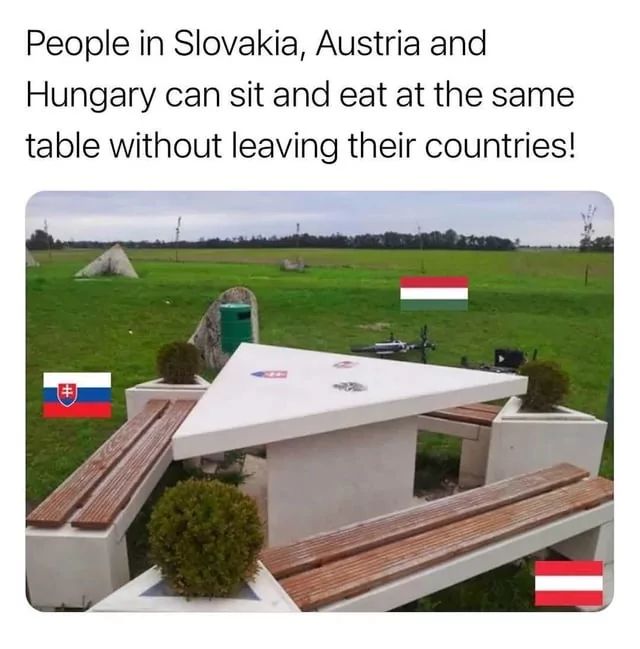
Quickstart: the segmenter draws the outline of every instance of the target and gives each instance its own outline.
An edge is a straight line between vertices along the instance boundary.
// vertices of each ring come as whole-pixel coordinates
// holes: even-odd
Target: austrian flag
[[[43,373],[43,418],[110,418],[112,405],[111,400],[111,373],[97,372],[93,373]]]
[[[460,276],[410,276],[400,278],[400,298],[402,311],[432,311],[445,310],[466,311],[468,307],[468,278]]]
[[[535,606],[603,606],[603,591],[604,585],[602,561],[535,561]]]

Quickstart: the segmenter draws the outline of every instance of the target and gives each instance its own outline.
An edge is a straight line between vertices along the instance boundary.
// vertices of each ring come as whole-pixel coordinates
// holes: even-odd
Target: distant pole
[[[300,223],[296,223],[296,247],[299,248],[300,238]]]
[[[586,264],[585,268],[584,279],[584,285],[587,286],[588,284],[590,268],[589,264]]]
[[[583,233],[580,242],[580,251],[587,251],[592,248],[593,240],[593,236],[595,232],[593,224],[593,219],[595,215],[597,208],[589,203],[589,205],[586,213],[581,213],[581,217],[583,222]]]
[[[178,247],[180,234],[181,220],[181,216],[179,216],[178,219],[176,228],[175,247],[175,261],[178,262]]]
[[[48,223],[46,219],[44,221],[44,229],[46,236],[48,255],[49,260],[51,260],[52,253],[51,252],[51,247],[49,238],[48,227]]]
[[[606,438],[613,440],[614,428],[614,379],[612,374],[608,388],[605,419],[608,424],[606,434]]]
[[[420,248],[421,270],[421,274],[424,274],[425,270],[424,269],[423,246],[423,239],[420,225],[419,224],[417,229],[418,233]]]

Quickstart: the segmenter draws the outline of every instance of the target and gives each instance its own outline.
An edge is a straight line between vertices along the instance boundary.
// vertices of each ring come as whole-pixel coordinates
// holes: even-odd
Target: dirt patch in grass
[[[356,325],[361,329],[373,331],[383,331],[388,330],[391,326],[391,324],[387,322],[374,322],[376,323],[362,324]]]

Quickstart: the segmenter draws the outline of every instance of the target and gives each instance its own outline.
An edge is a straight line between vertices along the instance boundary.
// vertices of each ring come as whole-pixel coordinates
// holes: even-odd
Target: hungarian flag
[[[93,372],[65,373],[54,372],[43,374],[43,418],[110,418],[112,409],[111,386],[111,374],[104,372]]]
[[[436,311],[440,310],[459,311],[466,311],[468,307],[468,278],[460,276],[410,276],[400,278],[400,299],[402,311]]]
[[[563,561],[535,561],[535,606],[603,606],[603,561],[575,561],[565,560]]]

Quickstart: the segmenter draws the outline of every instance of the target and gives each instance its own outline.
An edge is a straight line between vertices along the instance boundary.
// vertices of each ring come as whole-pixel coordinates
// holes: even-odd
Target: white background
[[[261,643],[324,647],[331,634],[347,645],[448,645],[539,646],[541,642],[593,646],[606,644],[636,600],[633,531],[637,514],[637,384],[632,375],[637,364],[635,250],[638,233],[637,36],[632,2],[404,2],[188,2],[49,2],[4,5],[2,31],[2,93],[3,217],[7,244],[2,257],[5,363],[2,379],[5,463],[3,469],[3,611],[5,637],[47,644],[74,646],[147,645]],[[601,190],[612,199],[616,212],[617,301],[616,326],[616,403],[618,447],[616,457],[616,595],[611,608],[599,614],[342,616],[253,617],[249,620],[204,616],[114,616],[45,615],[32,612],[24,598],[23,552],[24,418],[21,408],[24,379],[24,318],[23,279],[15,270],[24,268],[24,205],[39,190],[101,190],[150,189],[214,190],[218,189],[541,190]],[[413,161],[358,163],[346,160],[331,168],[315,162],[201,162],[28,161],[25,154],[24,134],[78,128],[105,136],[158,127],[170,134],[227,130],[232,124],[240,130],[288,134],[293,130],[321,135],[361,128],[382,134],[392,132],[496,135],[508,130],[554,133],[577,132],[577,157],[561,161]],[[485,109],[429,112],[317,111],[155,111],[147,117],[128,112],[94,116],[85,111],[25,111],[25,79],[47,78],[60,84],[101,83],[118,85],[163,82],[221,85],[253,79],[285,83],[322,81],[329,76],[337,83],[368,83],[382,79],[431,82],[448,78],[467,85],[522,84],[573,85],[577,97],[575,109],[560,111],[492,111]],[[401,29],[406,33],[475,33],[485,26],[488,31],[488,56],[481,58],[306,59],[302,68],[292,59],[146,59],[102,59],[89,64],[63,58],[26,57],[26,28],[40,28],[51,33],[96,33],[107,27],[134,36],[140,27],[169,35],[181,27],[200,27],[208,33],[250,33],[260,26],[295,33],[307,44],[326,26],[344,34]],[[590,341],[584,340],[584,353],[589,354]]]

